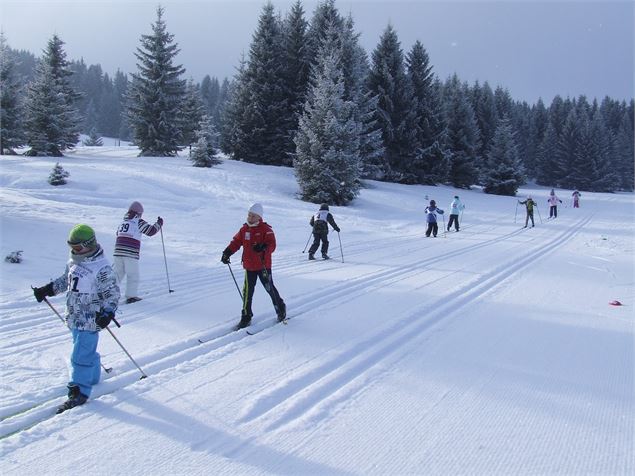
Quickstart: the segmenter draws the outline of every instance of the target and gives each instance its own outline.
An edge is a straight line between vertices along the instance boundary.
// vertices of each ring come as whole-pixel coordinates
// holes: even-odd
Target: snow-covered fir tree
[[[450,167],[448,179],[451,184],[458,188],[468,188],[479,181],[479,171],[477,167],[477,158],[479,143],[479,133],[474,113],[470,102],[467,85],[461,83],[455,73],[446,83],[444,90],[444,115],[447,128],[446,145],[451,152]]]
[[[0,31],[0,154],[13,154],[15,148],[19,147],[24,144],[22,117],[21,83],[16,71],[16,64],[14,55],[7,43],[3,32]]]
[[[524,169],[519,158],[515,136],[510,120],[504,116],[499,122],[491,142],[486,164],[482,174],[482,181],[485,193],[503,195],[515,196],[518,189],[525,181]]]
[[[418,149],[413,161],[412,171],[417,175],[417,182],[424,184],[434,184],[446,181],[449,168],[449,152],[443,148],[445,130],[441,109],[439,85],[433,73],[428,54],[420,41],[416,41],[406,57],[407,74],[412,85],[411,107],[416,119],[415,123]]]
[[[74,147],[78,141],[80,120],[74,104],[80,95],[72,89],[68,78],[72,73],[69,69],[61,39],[55,35],[49,41],[42,58],[38,63],[34,80],[28,85],[25,109],[25,127],[26,143],[30,148],[25,155],[38,156],[62,156],[64,150]]]
[[[82,142],[86,146],[103,146],[103,141],[102,137],[98,134],[97,130],[94,126],[91,130],[87,139]]]
[[[405,183],[417,183],[417,176],[411,172],[413,161],[420,147],[416,135],[416,119],[415,112],[411,107],[411,100],[413,93],[412,86],[405,70],[404,58],[396,32],[390,24],[384,31],[377,46],[372,54],[372,59],[368,82],[369,91],[378,96],[376,116],[382,135],[387,161],[392,171],[392,180]]]
[[[194,167],[211,167],[220,163],[218,144],[219,138],[210,118],[208,115],[204,115],[199,123],[199,127],[195,133],[197,139],[190,153],[190,159]]]
[[[180,149],[182,141],[182,118],[181,107],[184,101],[187,81],[180,79],[185,70],[181,65],[175,65],[174,60],[179,51],[178,45],[173,42],[174,38],[168,31],[163,17],[164,9],[158,6],[156,22],[152,26],[152,34],[141,36],[141,46],[137,48],[135,55],[137,59],[137,73],[133,74],[127,100],[127,112],[135,143],[140,149],[140,156],[175,156]]]
[[[48,183],[55,186],[63,185],[67,183],[67,179],[71,174],[67,171],[57,162],[50,174],[48,179]]]
[[[187,83],[185,99],[181,109],[182,125],[182,144],[191,148],[192,143],[197,141],[196,131],[199,130],[199,125],[205,112],[205,107],[203,103],[199,86],[190,78]]]
[[[345,99],[352,101],[355,107],[354,115],[361,128],[360,139],[360,172],[362,178],[381,180],[386,178],[390,169],[385,156],[385,148],[383,143],[382,132],[375,114],[378,102],[378,95],[374,95],[368,88],[367,80],[370,69],[367,53],[359,43],[359,33],[355,33],[353,17],[349,15],[343,22],[339,36],[341,42],[342,60],[342,72],[344,76],[345,92]]]
[[[479,146],[477,150],[477,154],[476,167],[480,169],[485,165],[494,135],[497,128],[500,117],[497,111],[495,96],[488,82],[486,82],[481,86],[477,81],[474,86],[470,89],[470,99],[479,131]]]
[[[344,99],[344,81],[341,69],[341,50],[336,40],[336,30],[333,28],[333,37],[324,44],[318,57],[318,62],[313,70],[312,84],[295,139],[297,148],[294,160],[294,167],[303,200],[318,203],[323,202],[338,205],[345,205],[355,198],[359,192],[359,138],[362,126],[355,120],[354,104]]]

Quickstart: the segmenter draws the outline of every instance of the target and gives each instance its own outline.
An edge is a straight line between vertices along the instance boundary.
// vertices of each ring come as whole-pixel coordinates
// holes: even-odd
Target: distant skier
[[[426,237],[430,237],[431,233],[436,238],[438,231],[437,214],[444,214],[444,211],[436,206],[435,200],[431,200],[429,206],[425,208],[426,218],[427,224]]]
[[[572,193],[573,201],[573,208],[579,208],[579,201],[581,194],[576,190]]]
[[[248,209],[247,221],[235,235],[222,254],[221,263],[230,264],[230,256],[243,247],[242,262],[245,272],[245,276],[242,294],[243,298],[243,304],[240,323],[235,328],[240,329],[250,325],[253,316],[252,309],[252,302],[255,285],[258,277],[270,296],[280,322],[286,318],[286,305],[280,296],[274,284],[271,270],[272,266],[272,261],[271,257],[276,248],[276,240],[272,227],[262,220],[263,208],[260,203],[255,203]]]
[[[126,292],[125,290],[126,303],[130,304],[142,300],[138,295],[138,288],[140,279],[139,266],[141,239],[142,235],[152,236],[159,232],[163,224],[163,219],[158,217],[156,223],[152,225],[142,219],[144,209],[141,203],[134,201],[131,204],[116,232],[116,240],[114,253],[113,266],[121,285],[125,276],[126,280]]]
[[[329,211],[329,207],[326,203],[322,203],[318,211],[310,218],[310,224],[313,228],[314,241],[309,250],[309,260],[315,260],[314,255],[320,244],[320,240],[322,243],[321,249],[322,259],[329,259],[328,252],[329,245],[328,236],[328,224],[330,224],[336,232],[340,232],[340,229],[336,223],[332,215]]]
[[[550,214],[549,218],[557,218],[557,202],[562,203],[562,199],[561,201],[555,194],[555,192],[553,188],[550,193],[550,198],[549,196],[548,202],[550,206]]]
[[[98,332],[108,326],[115,315],[120,294],[116,276],[101,247],[97,242],[93,229],[86,224],[78,224],[71,230],[67,242],[71,249],[69,259],[64,274],[45,286],[34,289],[34,295],[38,302],[42,302],[46,296],[53,296],[66,291],[66,321],[72,333],[73,347],[71,356],[72,376],[67,386],[69,399],[57,409],[59,413],[85,403],[91,394],[92,387],[99,382],[101,370],[100,356],[97,350],[99,336]]]
[[[450,212],[447,230],[448,232],[454,223],[456,233],[459,231],[459,215],[462,210],[464,210],[465,206],[460,200],[458,196],[454,196],[454,198],[450,205]]]
[[[525,228],[529,225],[528,224],[529,219],[531,219],[532,225],[533,228],[534,226],[534,216],[533,214],[534,206],[538,206],[537,205],[535,201],[534,202],[531,196],[528,196],[526,200],[524,201],[518,201],[519,204],[522,204],[526,206],[526,217],[524,229]]]

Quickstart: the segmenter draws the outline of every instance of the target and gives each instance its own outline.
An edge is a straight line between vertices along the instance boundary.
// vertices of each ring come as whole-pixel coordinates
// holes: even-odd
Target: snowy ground
[[[1,255],[23,249],[22,264],[0,263],[0,473],[13,474],[633,474],[635,470],[634,311],[634,194],[583,194],[580,210],[570,208],[570,191],[559,191],[564,202],[557,220],[547,220],[547,189],[522,189],[538,200],[541,217],[535,229],[521,229],[525,215],[514,199],[442,187],[406,186],[371,182],[351,207],[331,207],[341,231],[342,250],[336,233],[330,233],[332,261],[308,262],[303,250],[311,232],[308,221],[317,206],[299,201],[292,169],[226,161],[214,169],[195,169],[183,158],[137,158],[134,147],[81,147],[59,162],[71,175],[68,185],[53,188],[46,181],[56,158],[1,157],[0,167]],[[171,294],[168,285],[160,235],[145,239],[142,249],[142,302],[120,306],[115,334],[149,376],[145,380],[108,333],[101,333],[100,348],[103,363],[114,368],[94,390],[90,403],[55,417],[54,409],[64,398],[70,348],[70,334],[48,307],[35,301],[29,286],[42,285],[63,272],[68,250],[65,241],[70,228],[81,221],[92,225],[108,255],[112,254],[115,229],[132,199],[143,202],[148,221],[162,215]],[[259,284],[255,294],[253,336],[230,330],[238,319],[241,301],[226,265],[219,263],[221,252],[244,221],[248,206],[259,200],[279,240],[272,273],[292,319],[288,325],[277,325],[270,300]],[[425,239],[423,218],[426,194],[445,208],[457,192],[466,205],[461,232]],[[241,283],[240,260],[236,254],[231,267]],[[59,295],[49,301],[62,312],[65,299]],[[624,306],[609,306],[617,298]]]

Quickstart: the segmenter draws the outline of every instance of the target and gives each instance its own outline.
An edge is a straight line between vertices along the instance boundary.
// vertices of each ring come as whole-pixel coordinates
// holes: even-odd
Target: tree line
[[[2,153],[27,144],[30,155],[58,155],[76,144],[79,131],[129,139],[139,146],[141,156],[175,156],[182,148],[194,145],[193,156],[215,155],[217,147],[234,159],[254,163],[294,167],[303,200],[345,204],[356,198],[365,178],[418,185],[445,183],[465,189],[480,184],[486,193],[513,195],[528,178],[547,186],[607,192],[634,189],[633,155],[634,101],[555,97],[547,107],[540,99],[533,105],[513,100],[507,88],[476,82],[471,85],[454,75],[442,81],[435,73],[425,46],[418,40],[404,53],[396,30],[388,24],[370,57],[360,45],[353,18],[341,15],[333,0],[319,2],[309,21],[299,0],[282,16],[270,2],[263,6],[248,54],[241,58],[236,76],[222,82],[208,76],[199,84],[184,79],[185,69],[175,62],[179,49],[163,18],[164,11],[160,6],[151,33],[142,36],[136,51],[137,71],[128,76],[118,71],[112,79],[98,66],[66,61],[60,37],[53,36],[39,61],[24,60],[37,65],[25,89],[18,73],[18,52],[11,51],[2,37]]]

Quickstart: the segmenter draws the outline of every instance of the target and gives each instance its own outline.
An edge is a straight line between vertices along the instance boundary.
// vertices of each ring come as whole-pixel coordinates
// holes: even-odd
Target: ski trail
[[[328,408],[348,399],[375,379],[385,370],[377,365],[395,354],[399,354],[408,342],[419,338],[440,322],[456,318],[457,312],[502,284],[517,273],[530,266],[537,260],[551,254],[571,240],[592,217],[588,217],[551,240],[530,249],[510,263],[500,264],[484,274],[477,285],[464,286],[454,299],[448,301],[444,299],[423,305],[398,317],[395,322],[375,332],[367,338],[344,350],[334,351],[320,361],[316,367],[292,377],[280,385],[262,394],[247,410],[239,421],[244,424],[265,418],[268,431],[274,431],[299,419],[308,413],[328,413]],[[546,252],[536,257],[536,249],[546,248]]]

